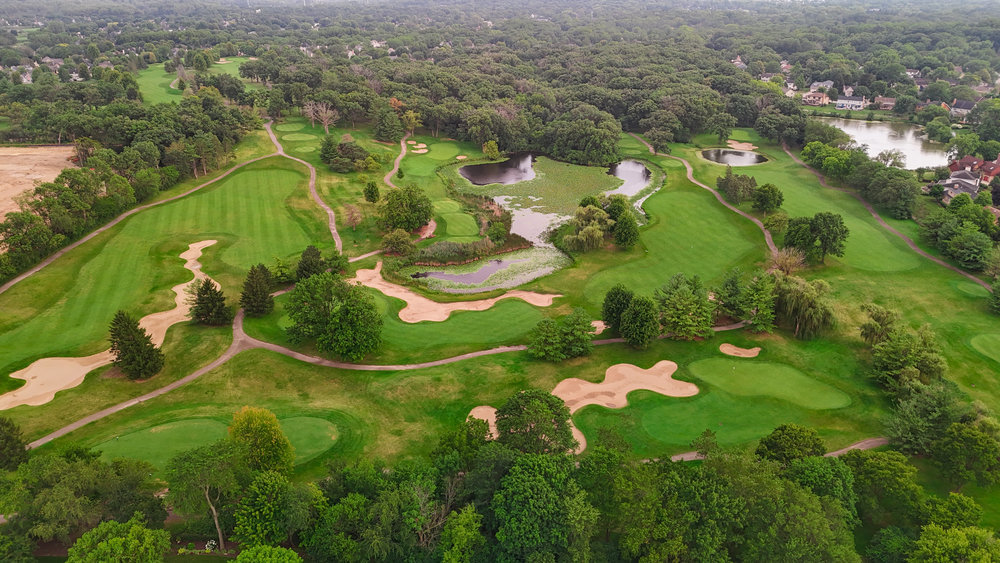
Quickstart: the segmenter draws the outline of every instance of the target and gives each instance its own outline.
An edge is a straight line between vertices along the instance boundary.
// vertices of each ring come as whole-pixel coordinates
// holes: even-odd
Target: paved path
[[[639,136],[633,133],[628,133],[641,142],[648,148],[649,152],[657,156],[669,158],[680,161],[686,168],[687,179],[694,184],[712,193],[719,202],[729,209],[753,222],[762,231],[767,245],[772,255],[776,255],[778,250],[773,240],[771,233],[766,229],[761,221],[755,217],[741,210],[727,202],[724,198],[718,191],[695,179],[693,175],[693,170],[689,162],[682,158],[668,154],[661,153],[657,153],[652,146],[645,140]]]
[[[844,188],[829,185],[822,174],[802,161],[799,157],[790,151],[787,145],[783,144],[784,151],[798,164],[804,167],[816,176],[821,186],[847,194],[859,201],[869,212],[881,226],[902,240],[916,253],[944,267],[968,278],[991,292],[991,285],[979,278],[932,255],[922,249],[911,239],[888,224],[884,220],[876,211],[872,205],[855,192]]]
[[[823,457],[838,457],[852,450],[868,450],[887,445],[889,443],[887,438],[883,437],[876,437],[862,440],[838,450],[826,453]],[[671,456],[671,461],[691,461],[703,459],[705,458],[696,451],[691,451]]]
[[[113,227],[127,218],[144,210],[175,201],[198,191],[226,177],[243,167],[255,162],[281,154],[280,151],[248,160],[234,166],[221,175],[203,183],[185,192],[169,198],[132,208],[105,225],[96,229],[78,240],[64,247],[30,269],[0,286],[0,295],[21,281],[33,275],[65,254]],[[274,140],[269,121],[265,127]]]
[[[384,183],[394,188],[399,188],[392,181],[392,177],[398,172],[401,161],[407,153],[407,147],[406,140],[410,137],[410,133],[406,133],[400,142],[400,153],[395,159],[393,167],[383,178]]]
[[[283,147],[278,140],[271,127],[271,121],[264,125],[266,130],[277,150],[276,154],[297,162],[307,167],[310,173],[309,186],[310,193],[314,202],[326,212],[328,217],[328,226],[335,243],[336,248],[338,252],[342,252],[342,241],[336,227],[336,220],[335,215],[331,207],[321,199],[316,188],[316,181],[317,173],[315,167],[304,160],[289,155],[284,151]]]

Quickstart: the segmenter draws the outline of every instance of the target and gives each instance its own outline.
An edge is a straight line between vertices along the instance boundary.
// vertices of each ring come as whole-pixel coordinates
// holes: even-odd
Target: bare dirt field
[[[68,159],[75,153],[72,146],[62,146],[60,147],[0,147],[0,218],[9,212],[19,210],[13,198],[26,190],[33,188],[36,182],[45,182],[53,180],[63,169],[74,165]]]

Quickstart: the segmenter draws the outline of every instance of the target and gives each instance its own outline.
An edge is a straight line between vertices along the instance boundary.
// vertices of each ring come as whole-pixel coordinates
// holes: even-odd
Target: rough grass
[[[146,104],[151,104],[172,102],[180,102],[183,92],[178,89],[169,86],[177,77],[176,73],[165,73],[163,62],[149,66],[145,69],[139,71],[137,81],[143,100]],[[250,59],[246,57],[228,57],[228,63],[222,64],[213,64],[207,71],[212,74],[220,74],[224,73],[239,77],[238,69],[240,64]],[[257,88],[259,85],[246,81],[248,88]]]

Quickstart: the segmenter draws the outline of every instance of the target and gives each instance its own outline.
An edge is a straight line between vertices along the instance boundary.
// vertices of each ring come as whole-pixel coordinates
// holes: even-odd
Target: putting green
[[[447,223],[446,232],[449,237],[474,237],[479,235],[479,226],[474,218],[467,214],[458,212],[446,213],[442,214],[442,219]]]
[[[448,200],[435,200],[433,203],[435,213],[441,214],[458,212],[461,208],[459,203],[454,200],[446,199]]]
[[[305,127],[305,122],[301,123],[285,123],[275,126],[274,129],[278,131],[288,132],[295,131],[299,131]]]
[[[113,438],[95,447],[105,459],[124,457],[140,459],[149,462],[162,471],[171,458],[182,451],[212,443],[227,436],[227,424],[217,420],[202,418],[189,418],[162,424]],[[295,449],[295,464],[300,464],[313,459],[332,447],[337,438],[337,427],[327,420],[314,417],[292,417],[278,421]]]
[[[305,133],[290,133],[282,136],[282,140],[291,142],[302,141],[309,141],[317,139],[316,135]]]
[[[999,363],[1000,363],[1000,333],[991,333],[989,334],[981,334],[974,337],[970,343],[975,350],[987,357]]]
[[[425,155],[437,160],[448,160],[452,159],[459,154],[459,148],[456,144],[450,143],[437,143],[428,145],[429,152]]]
[[[820,382],[785,364],[752,361],[747,359],[719,358],[709,358],[692,363],[689,367],[690,372],[700,379],[720,388],[729,393],[742,396],[767,396],[787,401],[806,408],[815,410],[843,408],[851,404],[851,398],[847,394],[824,383]]]
[[[316,148],[311,146],[302,146],[304,147],[299,147],[294,149],[294,152],[301,153],[308,153],[313,152],[317,149]]]
[[[952,284],[957,290],[967,295],[974,297],[988,297],[989,293],[985,288],[975,283],[967,281],[957,281]]]

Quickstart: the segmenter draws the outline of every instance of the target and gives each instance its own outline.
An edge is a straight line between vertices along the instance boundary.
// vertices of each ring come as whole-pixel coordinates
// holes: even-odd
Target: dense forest
[[[800,150],[805,163],[852,189],[895,220],[918,219],[925,239],[964,269],[1000,274],[1000,229],[988,209],[1000,196],[1000,187],[928,212],[918,204],[925,172],[914,173],[865,152],[838,130],[810,120],[804,105],[787,91],[831,80],[831,92],[896,98],[898,117],[943,130],[955,155],[996,159],[1000,149],[1000,102],[991,100],[1000,71],[1000,22],[991,3],[837,1],[799,4],[744,1],[480,2],[109,2],[0,2],[0,140],[13,144],[72,144],[76,166],[24,194],[0,224],[0,282],[10,279],[103,224],[185,180],[217,173],[233,160],[236,145],[264,122],[297,113],[320,123],[368,126],[379,141],[396,143],[415,127],[504,153],[533,151],[573,164],[604,166],[618,162],[622,132],[641,134],[660,153],[706,132],[724,139],[738,126]],[[894,311],[872,306],[862,330],[864,363],[895,409],[886,426],[895,450],[855,451],[829,458],[815,429],[784,424],[749,450],[720,447],[709,429],[691,446],[705,458],[697,463],[633,459],[622,437],[609,432],[577,457],[566,405],[551,394],[528,390],[509,398],[497,411],[496,434],[480,419],[452,429],[427,456],[388,464],[371,460],[332,463],[317,481],[293,475],[290,445],[270,411],[249,407],[235,414],[226,440],[174,456],[161,479],[145,461],[104,459],[83,447],[27,453],[17,425],[0,416],[0,560],[29,562],[39,542],[69,545],[69,561],[158,561],[175,544],[211,539],[212,548],[242,547],[238,561],[652,561],[1000,561],[1000,541],[979,523],[984,510],[959,491],[942,500],[924,491],[904,453],[939,464],[954,488],[1000,482],[1000,423],[944,379],[948,367],[930,330],[905,328]],[[778,319],[786,326],[833,324],[826,283],[778,275]],[[831,249],[817,244],[823,215],[784,218],[785,242],[813,264],[842,251],[846,228]],[[161,62],[184,93],[179,102],[150,103],[139,90],[137,73]],[[325,138],[322,159],[335,172],[382,166],[357,145]],[[952,119],[932,103],[985,98],[953,137]],[[730,200],[750,199],[757,190],[729,172],[718,184]],[[210,72],[225,57],[245,57],[236,75]],[[429,199],[419,221],[389,224],[410,232],[432,217]],[[780,191],[768,183],[777,202],[754,202],[765,213],[780,208]],[[168,509],[184,521],[165,533]],[[638,235],[618,241],[620,248],[632,247]],[[929,81],[919,86],[911,69]]]

